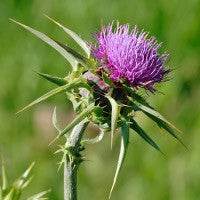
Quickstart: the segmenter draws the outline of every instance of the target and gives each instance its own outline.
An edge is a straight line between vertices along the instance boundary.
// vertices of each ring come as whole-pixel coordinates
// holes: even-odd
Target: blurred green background
[[[162,134],[147,118],[136,117],[144,128],[158,143],[168,157],[164,157],[153,149],[134,133],[132,133],[127,157],[112,197],[113,200],[188,200],[195,200],[200,199],[200,116],[200,37],[200,0],[154,0],[148,1],[142,0],[138,1],[134,0],[86,0],[0,0],[0,155],[4,157],[10,180],[14,180],[32,161],[37,161],[34,170],[34,179],[24,194],[23,199],[26,199],[27,195],[51,188],[52,192],[48,195],[50,200],[63,199],[62,172],[57,172],[57,163],[61,159],[61,155],[52,155],[57,148],[55,144],[51,148],[47,146],[56,133],[51,122],[52,110],[56,104],[59,114],[59,118],[62,122],[63,126],[74,117],[71,106],[64,95],[57,96],[19,115],[15,115],[16,111],[44,93],[54,87],[54,86],[38,77],[32,70],[63,76],[69,71],[69,65],[57,52],[31,34],[7,20],[13,18],[44,32],[60,41],[79,49],[73,41],[61,30],[45,18],[43,14],[51,16],[81,35],[87,40],[91,40],[91,34],[100,28],[101,20],[106,24],[112,20],[118,20],[122,23],[129,23],[133,26],[137,24],[141,31],[142,27],[157,37],[159,41],[163,41],[163,49],[167,49],[171,56],[170,66],[176,69],[171,75],[174,79],[159,86],[159,90],[166,94],[150,95],[149,100],[159,111],[183,131],[182,138],[190,150],[187,151],[166,133]],[[119,150],[119,138],[115,137],[115,145],[111,152],[110,147],[110,138],[108,134],[101,143],[89,146],[84,153],[87,160],[80,166],[78,183],[80,200],[102,200],[107,199],[114,174]],[[91,127],[89,136],[93,136],[98,133]]]

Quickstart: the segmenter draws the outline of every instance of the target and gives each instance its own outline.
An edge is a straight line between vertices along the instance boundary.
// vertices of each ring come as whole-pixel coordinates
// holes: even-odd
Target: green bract
[[[48,92],[21,110],[21,111],[60,93],[65,93],[68,99],[72,102],[74,110],[77,116],[72,122],[63,129],[60,128],[56,115],[56,110],[54,110],[53,121],[54,126],[58,131],[58,135],[53,141],[65,135],[68,139],[68,132],[83,120],[87,120],[89,122],[94,124],[99,127],[101,133],[98,137],[90,140],[86,139],[82,139],[81,146],[90,143],[99,142],[103,137],[104,133],[111,132],[111,146],[113,137],[116,133],[116,129],[121,129],[121,144],[119,157],[116,171],[111,191],[112,192],[125,157],[129,141],[129,132],[131,128],[136,133],[155,149],[161,152],[160,148],[158,146],[153,140],[139,125],[134,117],[136,112],[140,112],[147,116],[161,128],[166,130],[171,135],[182,143],[175,131],[179,131],[176,127],[169,122],[151,106],[146,101],[142,96],[131,87],[130,87],[125,83],[114,83],[110,80],[105,72],[101,70],[99,65],[92,56],[88,44],[76,34],[54,20],[48,17],[52,21],[56,24],[75,40],[80,47],[85,51],[85,55],[81,55],[71,48],[55,40],[36,30],[13,20],[12,21],[18,24],[26,29],[54,48],[56,50],[69,62],[72,67],[71,73],[67,76],[59,77],[54,76],[37,72],[40,76],[57,85],[57,87]],[[61,146],[61,149],[56,152],[71,152],[66,146]]]

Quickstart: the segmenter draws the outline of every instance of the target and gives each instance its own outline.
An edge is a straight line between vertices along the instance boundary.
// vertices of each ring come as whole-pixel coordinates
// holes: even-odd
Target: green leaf
[[[164,122],[170,126],[177,131],[181,133],[182,132],[178,129],[171,123],[167,120],[158,112],[152,108],[144,105],[137,105],[139,104],[135,105],[145,114],[149,117],[150,115],[153,116],[159,120]]]
[[[95,138],[89,139],[83,139],[81,142],[81,144],[84,144],[82,145],[87,144],[94,144],[99,142],[103,139],[104,135],[105,134],[103,130],[102,131],[101,129],[100,134],[98,134]]]
[[[71,123],[67,125],[67,127],[62,130],[58,135],[57,137],[53,139],[51,143],[48,145],[50,145],[54,142],[59,138],[64,135],[77,125],[79,123],[85,119],[89,115],[94,112],[96,112],[100,110],[101,110],[101,108],[96,106],[93,104],[90,105],[81,112]]]
[[[169,124],[162,120],[148,113],[145,114],[154,121],[159,127],[164,129],[169,133],[176,139],[187,149],[188,149],[187,147],[181,140],[175,132],[169,125]]]
[[[121,141],[120,152],[118,160],[118,162],[114,178],[112,186],[110,191],[109,198],[110,199],[112,192],[116,183],[117,179],[118,176],[124,161],[126,154],[128,146],[129,140],[129,126],[127,122],[125,121],[127,120],[122,120],[121,123],[122,123],[121,132]]]
[[[42,197],[51,191],[52,190],[46,190],[48,191],[44,191],[34,195],[34,196],[29,197],[27,200],[44,200],[48,198],[46,198]]]
[[[133,102],[133,106],[134,104],[136,110],[140,110],[151,119],[161,128],[165,129],[168,132],[175,138],[187,149],[186,145],[184,144],[175,132],[174,130],[181,133],[182,132],[178,129],[171,123],[167,120],[158,112],[146,102],[146,100],[139,95],[137,94],[131,89],[127,87],[127,91],[132,92],[130,93],[134,96],[132,97],[127,97]],[[137,101],[138,103],[134,102]],[[138,104],[139,103],[141,104]]]
[[[111,105],[112,109],[111,116],[111,147],[112,149],[113,137],[116,130],[118,118],[120,113],[121,106],[110,96],[108,95],[106,95],[106,97],[109,101]]]
[[[78,63],[76,59],[64,49],[53,40],[49,37],[43,33],[40,32],[30,27],[23,24],[12,19],[9,19],[13,22],[21,26],[32,33],[39,38],[48,44],[56,50],[70,63],[74,70],[77,67]]]
[[[61,132],[58,137],[60,137],[67,133],[69,131],[75,126],[87,117],[88,117],[88,115],[96,111],[97,110],[101,109],[101,108],[96,106],[93,104],[90,105],[81,112],[67,127],[63,130]]]
[[[90,49],[86,42],[85,43],[81,37],[80,37],[75,33],[69,29],[65,27],[53,19],[46,15],[45,16],[61,28],[70,36],[74,39],[77,43],[86,53],[89,59],[90,55]]]
[[[5,167],[6,166],[2,165],[2,192],[6,191],[8,188],[8,181],[6,172]]]
[[[61,86],[67,84],[67,81],[63,78],[58,77],[43,73],[35,71],[38,75],[55,84],[59,86]]]
[[[84,86],[83,83],[79,83],[78,81],[80,80],[75,79],[77,80],[75,80],[70,83],[56,88],[43,95],[39,98],[34,101],[25,107],[21,109],[21,110],[17,112],[17,114],[37,104],[49,98],[58,94],[74,88],[81,86],[81,85]]]
[[[53,125],[58,131],[59,132],[61,132],[61,129],[59,125],[57,119],[56,108],[55,106],[53,113],[52,119]]]
[[[131,93],[132,95],[133,96],[128,98],[133,102],[136,107],[137,108],[142,111],[142,112],[148,116],[153,116],[159,120],[160,120],[166,123],[174,129],[179,132],[181,132],[180,130],[175,127],[172,123],[167,120],[158,112],[152,107],[151,107],[143,97],[139,95],[134,91],[131,89],[127,87],[125,87],[127,91]],[[134,102],[137,101],[138,103]],[[141,104],[138,104],[139,103]]]
[[[158,146],[145,132],[137,123],[134,119],[129,120],[131,121],[130,128],[132,129],[138,134],[148,143],[157,150],[161,152],[163,155],[163,153]]]
[[[57,41],[54,41],[69,53],[75,58],[76,58],[77,61],[85,67],[87,67],[87,64],[89,67],[92,63],[93,62],[89,59],[83,56],[71,48],[66,45],[61,43]]]

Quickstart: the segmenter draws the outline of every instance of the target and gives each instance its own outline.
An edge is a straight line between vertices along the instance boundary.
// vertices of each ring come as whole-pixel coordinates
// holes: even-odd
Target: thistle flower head
[[[168,58],[168,54],[166,53],[159,55],[158,51],[161,46],[154,37],[147,38],[149,33],[142,31],[138,33],[137,25],[133,30],[129,31],[130,29],[129,24],[123,25],[117,24],[116,28],[113,31],[113,22],[107,26],[102,28],[102,32],[97,32],[94,36],[97,42],[97,47],[92,47],[93,49],[92,54],[99,60],[102,67],[109,70],[109,75],[112,81],[116,82],[123,81],[128,82],[132,86],[136,88],[139,87],[144,87],[149,90],[154,91],[153,86],[158,83],[164,80],[164,78],[170,71],[166,65],[166,59]]]

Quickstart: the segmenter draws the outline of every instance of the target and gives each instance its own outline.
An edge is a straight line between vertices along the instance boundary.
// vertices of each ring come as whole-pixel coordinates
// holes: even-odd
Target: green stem
[[[79,165],[82,161],[81,155],[80,152],[81,151],[80,144],[81,139],[86,128],[89,123],[88,121],[83,121],[81,122],[75,126],[66,142],[66,150],[65,155],[66,153],[64,164],[64,200],[77,200],[77,172]]]

